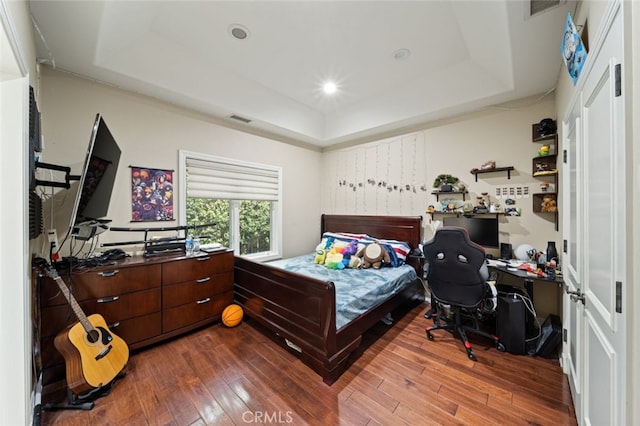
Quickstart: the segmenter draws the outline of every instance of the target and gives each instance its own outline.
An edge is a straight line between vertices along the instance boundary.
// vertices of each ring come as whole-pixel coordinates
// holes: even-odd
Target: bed
[[[242,306],[247,316],[258,323],[279,342],[297,354],[302,361],[322,377],[323,381],[330,385],[347,369],[350,356],[361,345],[363,333],[381,320],[388,320],[390,312],[403,305],[417,304],[424,299],[424,288],[420,279],[422,271],[418,258],[407,256],[405,263],[411,267],[414,278],[363,312],[337,326],[336,313],[336,285],[331,281],[311,277],[266,263],[259,263],[240,257],[235,257],[235,301]],[[321,215],[321,236],[326,232],[344,232],[366,234],[374,237],[407,242],[412,250],[420,243],[422,217],[342,215]]]

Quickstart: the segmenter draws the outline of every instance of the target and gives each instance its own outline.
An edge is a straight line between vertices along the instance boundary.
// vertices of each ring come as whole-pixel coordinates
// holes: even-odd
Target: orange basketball
[[[243,310],[239,305],[235,304],[231,304],[224,309],[222,313],[222,317],[221,318],[224,325],[228,327],[234,327],[238,325],[242,321],[243,317]]]

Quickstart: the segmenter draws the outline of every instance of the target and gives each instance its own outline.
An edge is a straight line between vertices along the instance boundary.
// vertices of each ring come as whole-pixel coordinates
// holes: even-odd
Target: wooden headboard
[[[411,249],[415,249],[421,241],[422,221],[422,216],[389,216],[345,215],[335,215],[323,214],[321,218],[321,232],[339,232],[364,233],[376,238],[393,239],[407,242],[411,247]]]

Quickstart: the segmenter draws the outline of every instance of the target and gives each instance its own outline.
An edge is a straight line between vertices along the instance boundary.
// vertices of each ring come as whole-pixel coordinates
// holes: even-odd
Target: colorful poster
[[[585,49],[580,36],[570,14],[568,14],[561,46],[561,54],[563,58],[574,85],[575,85],[577,81],[587,57],[587,53]]]
[[[161,221],[169,221],[174,219],[173,214],[173,171],[157,169],[137,167],[131,166],[132,198],[132,222]]]

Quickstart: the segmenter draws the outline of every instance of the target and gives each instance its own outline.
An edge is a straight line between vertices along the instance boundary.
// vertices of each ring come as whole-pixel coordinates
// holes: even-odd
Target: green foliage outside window
[[[227,247],[231,247],[230,226],[231,208],[234,203],[239,203],[239,226],[240,254],[249,254],[270,251],[271,223],[271,201],[236,201],[195,198],[187,198],[187,224],[216,223],[216,226],[198,229],[198,234],[211,237],[202,240],[203,243],[212,242],[218,242]]]
[[[202,238],[201,243],[207,243],[216,242],[228,247],[230,246],[230,206],[228,200],[218,200],[198,198],[187,198],[186,202],[187,210],[186,216],[188,225],[211,223],[216,223],[214,227],[198,228],[197,234],[204,236],[208,236],[211,238]]]

